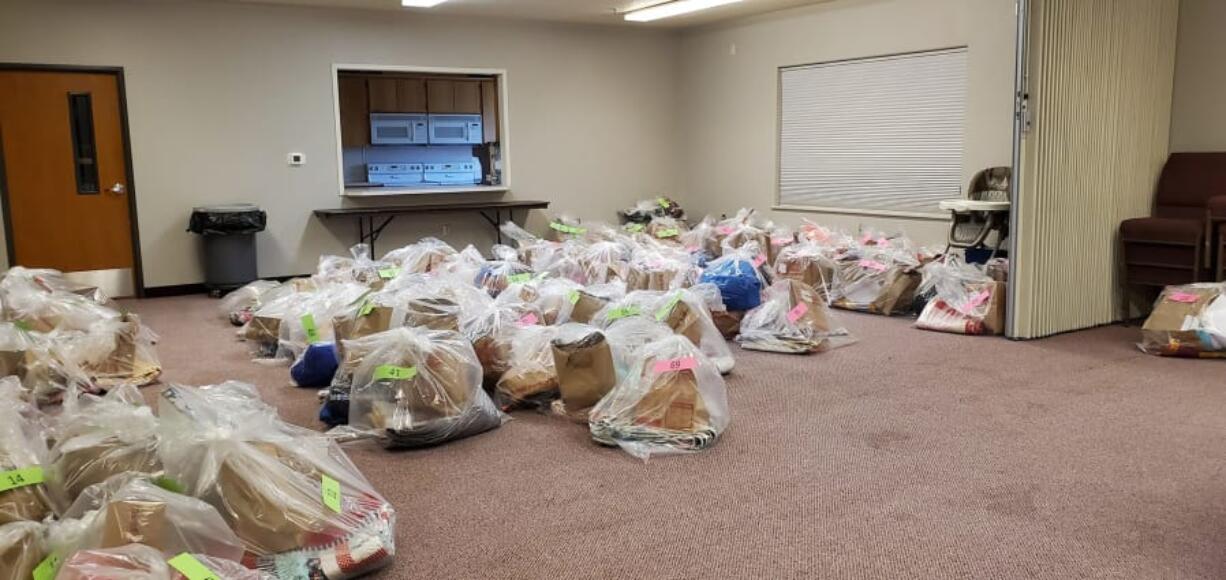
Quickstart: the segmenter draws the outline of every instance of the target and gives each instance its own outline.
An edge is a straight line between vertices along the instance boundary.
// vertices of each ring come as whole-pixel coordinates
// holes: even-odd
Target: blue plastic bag
[[[712,283],[719,289],[727,310],[744,311],[757,307],[761,301],[761,281],[752,262],[734,257],[726,256],[710,262],[701,277],[700,283]]]
[[[290,369],[291,378],[300,387],[322,388],[330,385],[338,367],[338,357],[333,342],[310,344],[299,360]]]

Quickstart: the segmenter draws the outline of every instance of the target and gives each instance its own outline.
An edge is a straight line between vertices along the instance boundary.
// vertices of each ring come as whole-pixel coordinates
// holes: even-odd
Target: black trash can
[[[264,230],[266,225],[266,213],[254,204],[230,204],[195,207],[191,215],[188,231],[202,235],[204,239],[203,256],[205,275],[205,284],[211,295],[219,296],[225,292],[242,286],[258,278],[255,234]]]

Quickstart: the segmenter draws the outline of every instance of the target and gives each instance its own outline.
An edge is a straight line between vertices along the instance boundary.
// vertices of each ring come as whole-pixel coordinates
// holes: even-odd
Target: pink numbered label
[[[861,244],[868,244],[871,240],[872,242],[872,236],[870,233],[866,233],[862,236],[861,240]]]
[[[730,235],[735,232],[735,228],[731,226],[721,226],[717,228],[718,233],[725,235]]]
[[[1168,301],[1183,303],[1195,303],[1199,300],[1199,296],[1195,294],[1184,292],[1174,292],[1168,296]]]
[[[776,246],[780,246],[787,245],[793,242],[793,239],[790,237],[779,236],[781,237],[772,237],[771,240],[772,245]]]
[[[693,356],[661,361],[657,361],[654,365],[654,370],[656,374],[661,374],[667,372],[676,372],[686,370],[691,370],[696,368],[696,360]]]
[[[538,320],[537,316],[533,313],[528,313],[519,319],[519,324],[523,326],[529,326],[537,324]]]
[[[760,267],[764,263],[765,263],[767,259],[765,255],[758,254],[754,259],[753,263],[755,267]]]
[[[690,253],[698,252],[699,248],[699,247],[695,245],[689,245],[685,247],[685,250]]]
[[[795,307],[788,312],[787,316],[789,323],[794,323],[802,317],[808,312],[808,306],[804,303],[798,303]]]
[[[858,264],[861,268],[870,269],[881,272],[887,271],[887,267],[879,261],[869,259],[859,260]]]
[[[884,247],[888,247],[890,244],[889,240],[883,237],[877,239],[876,244],[876,245]]]
[[[958,309],[962,314],[971,315],[975,309],[987,302],[991,298],[991,293],[985,290],[978,293],[971,298],[968,303],[964,304]]]

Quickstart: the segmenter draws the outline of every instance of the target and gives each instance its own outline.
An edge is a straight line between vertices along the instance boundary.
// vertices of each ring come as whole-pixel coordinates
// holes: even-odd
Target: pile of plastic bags
[[[964,263],[954,254],[941,260],[929,263],[922,270],[923,279],[917,293],[930,297],[916,322],[916,328],[969,335],[1000,334],[1004,331],[1005,284],[990,277],[981,267]]]

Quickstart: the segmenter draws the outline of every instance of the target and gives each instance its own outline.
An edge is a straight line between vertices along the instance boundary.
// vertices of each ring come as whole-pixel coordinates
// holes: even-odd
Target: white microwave
[[[371,145],[424,145],[429,143],[429,122],[426,115],[418,114],[384,113],[370,113],[371,139]]]
[[[483,139],[482,115],[460,114],[430,114],[429,119],[429,144],[436,145],[458,145],[481,144]]]

